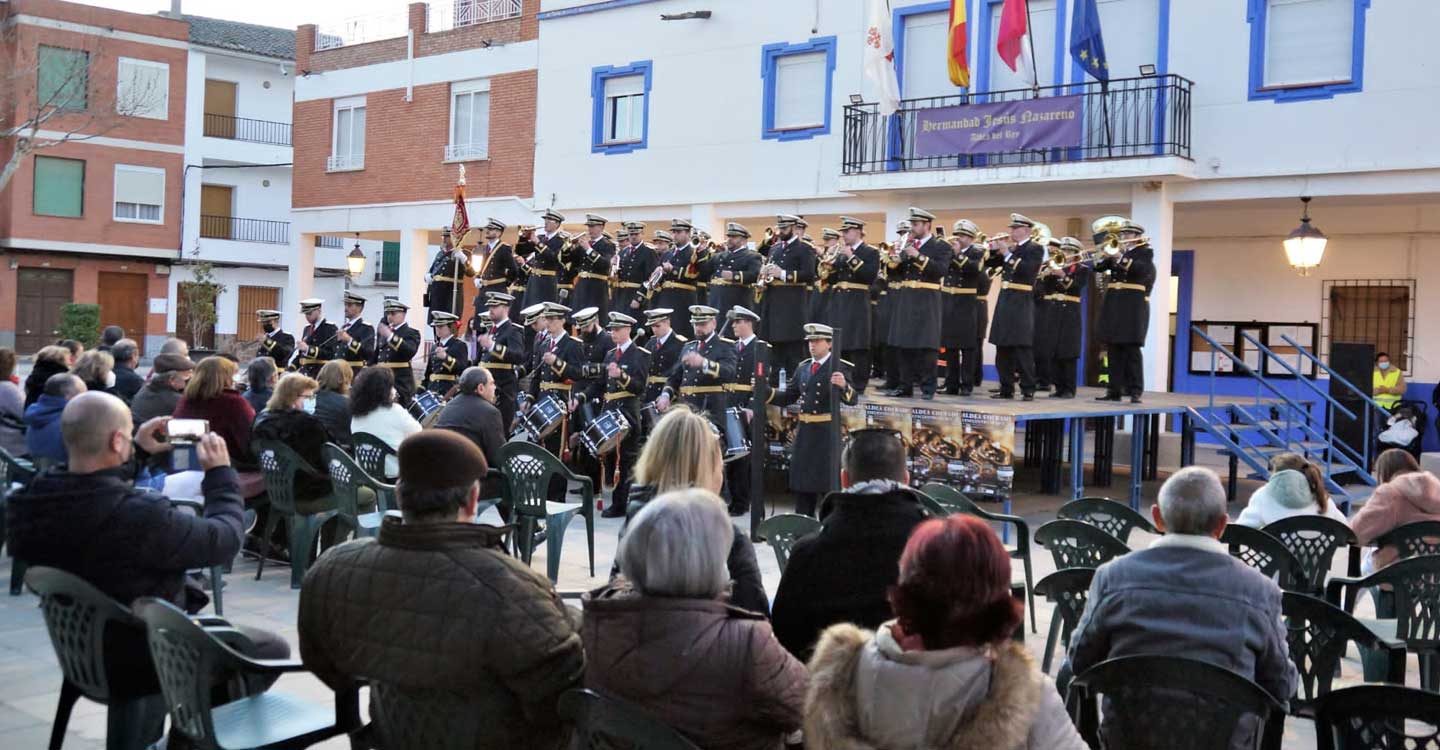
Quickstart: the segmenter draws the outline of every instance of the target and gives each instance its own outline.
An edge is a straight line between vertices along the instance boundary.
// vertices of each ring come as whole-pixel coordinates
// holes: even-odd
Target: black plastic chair
[[[757,537],[767,542],[773,549],[781,574],[787,566],[790,550],[799,539],[820,529],[822,523],[811,516],[800,514],[777,514],[762,521],[757,529]]]
[[[192,621],[183,611],[162,600],[146,597],[135,602],[134,613],[146,623],[149,646],[171,721],[172,748],[180,738],[188,750],[234,750],[240,748],[304,748],[359,727],[358,689],[350,688],[337,692],[333,709],[270,689],[216,706],[211,695],[213,686],[225,680],[270,677],[306,671],[298,660],[255,660],[240,654]]]
[[[1035,541],[1050,551],[1057,570],[1069,568],[1096,568],[1107,562],[1130,552],[1130,548],[1124,542],[1101,529],[1086,522],[1067,519],[1058,519],[1042,525],[1035,531]]]
[[[547,552],[547,574],[553,584],[557,581],[565,531],[571,519],[578,514],[585,519],[589,554],[590,574],[594,576],[594,541],[595,515],[594,488],[589,477],[577,475],[552,454],[539,445],[522,441],[513,441],[502,445],[496,458],[497,465],[506,480],[503,484],[503,502],[510,510],[519,531],[514,535],[517,551],[526,564],[530,564],[534,543],[534,530],[539,521],[545,520]],[[552,481],[558,477],[567,485],[577,483],[580,488],[580,503],[552,502],[548,500]]]
[[[1375,539],[1373,545],[1377,547],[1392,547],[1396,550],[1399,560],[1422,555],[1440,555],[1440,521],[1418,521],[1397,527]]]
[[[79,577],[55,568],[35,567],[26,572],[25,583],[40,596],[40,606],[63,677],[49,745],[50,750],[61,749],[74,705],[81,696],[107,706],[106,750],[141,750],[162,738],[166,708],[158,692],[142,695],[117,695],[111,689],[111,673],[106,668],[105,642],[124,643],[117,637],[126,629],[132,630],[131,644],[138,650],[144,650],[144,624],[130,611]],[[144,675],[123,674],[135,683],[145,683]],[[134,661],[141,662],[148,660],[142,656]]]
[[[1068,647],[1072,633],[1084,610],[1095,570],[1091,568],[1069,568],[1055,571],[1041,579],[1036,585],[1035,591],[1053,604],[1052,617],[1042,659],[1042,671],[1049,674],[1054,650],[1057,640]]]
[[[4,449],[0,449],[0,545],[6,544],[8,539],[8,530],[5,526],[5,517],[8,513],[7,502],[13,484],[27,484],[37,473],[36,467],[14,456]],[[25,562],[15,557],[11,549],[12,569],[9,594],[16,597],[22,593],[26,566]]]
[[[1102,497],[1085,497],[1064,504],[1057,511],[1057,518],[1076,520],[1089,523],[1100,528],[1128,545],[1130,541],[1129,537],[1136,528],[1152,534],[1160,534],[1151,521],[1125,504]]]
[[[1286,625],[1289,656],[1296,667],[1300,677],[1296,695],[1289,700],[1289,711],[1296,716],[1313,717],[1315,702],[1330,692],[1334,677],[1338,674],[1348,643],[1354,641],[1359,647],[1372,649],[1383,654],[1384,669],[1375,674],[1371,664],[1366,664],[1365,681],[1403,684],[1406,670],[1406,648],[1403,642],[1383,638],[1351,615],[1321,599],[1297,592],[1283,592],[1282,607]]]
[[[393,482],[394,477],[389,476],[385,466],[387,457],[397,456],[396,450],[377,436],[371,433],[363,432],[352,433],[352,453],[358,464],[372,477],[388,482]]]
[[[1304,568],[1297,557],[1277,538],[1264,531],[1246,526],[1229,523],[1219,541],[1227,545],[1231,555],[1268,578],[1275,580],[1281,589],[1308,592]]]
[[[1169,750],[1220,750],[1229,748],[1243,716],[1257,716],[1261,750],[1280,750],[1286,716],[1280,702],[1248,678],[1207,662],[1179,657],[1146,655],[1114,658],[1095,665],[1071,681],[1067,702],[1075,725],[1091,748],[1113,750],[1165,748]],[[1098,702],[1101,695],[1107,698],[1105,707],[1106,733],[1102,741]]]
[[[1356,548],[1357,541],[1354,532],[1345,524],[1328,517],[1316,514],[1294,516],[1276,521],[1265,526],[1262,531],[1278,539],[1296,558],[1303,574],[1300,582],[1308,592],[1316,596],[1323,596],[1325,581],[1331,569],[1335,553],[1343,548],[1348,549]],[[1356,574],[1359,570],[1351,570],[1350,575]]]
[[[613,748],[624,748],[628,750],[698,750],[697,746],[674,729],[647,715],[639,709],[623,701],[606,697],[588,689],[571,689],[559,698],[558,709],[561,718],[574,725],[576,734],[573,747],[589,750],[609,750]]]
[[[336,501],[336,520],[357,538],[376,536],[385,514],[389,497],[395,487],[377,481],[369,474],[340,446],[334,443],[326,443],[323,452]],[[361,506],[361,487],[369,488],[374,495],[374,510],[366,510]]]
[[[1338,690],[1325,695],[1317,702],[1315,719],[1318,750],[1435,750],[1440,747],[1440,694],[1396,685],[1365,685]]]
[[[1360,620],[1381,637],[1404,642],[1408,651],[1417,654],[1421,675],[1421,687],[1426,690],[1440,690],[1440,555],[1423,555],[1397,561],[1363,578],[1334,577],[1327,584],[1326,598],[1333,604],[1339,603],[1343,592],[1346,612],[1353,612],[1355,592],[1364,588],[1388,586],[1393,593],[1395,619]],[[1362,659],[1375,659],[1362,650]]]
[[[1012,525],[1015,530],[1015,543],[1013,547],[1006,546],[1010,557],[1022,561],[1032,632],[1038,632],[1035,609],[1031,538],[1029,523],[1019,516],[992,512],[979,506],[953,487],[938,483],[928,483],[921,488],[922,500],[930,500],[926,507],[939,518],[954,513],[963,513],[981,518],[987,522]]]
[[[256,580],[260,579],[270,551],[270,542],[275,529],[282,519],[287,523],[289,545],[288,552],[291,563],[291,589],[300,588],[323,525],[338,514],[334,508],[311,514],[303,514],[298,511],[294,497],[295,475],[302,471],[311,474],[320,474],[285,444],[274,441],[256,441],[256,448],[269,502],[269,514],[261,540],[262,550],[256,574]]]

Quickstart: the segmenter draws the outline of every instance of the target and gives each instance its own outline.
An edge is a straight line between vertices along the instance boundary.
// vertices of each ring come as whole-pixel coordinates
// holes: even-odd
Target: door
[[[256,341],[261,334],[262,330],[254,312],[263,309],[280,309],[280,289],[272,287],[250,286],[240,286],[238,290],[237,325],[237,341],[242,343]]]
[[[126,336],[142,343],[145,332],[148,301],[148,278],[146,274],[102,272],[98,274],[98,302],[100,306],[100,326],[117,325],[123,328]]]
[[[201,206],[201,236],[206,238],[233,239],[232,209],[233,205],[233,188],[229,186],[211,185],[202,185]]]
[[[42,268],[20,268],[18,272],[16,308],[16,348],[20,354],[32,354],[42,347],[56,340],[61,319],[61,307],[73,301],[73,271]]]
[[[204,114],[204,136],[234,139],[236,135],[236,84],[232,82],[207,79],[205,83]]]

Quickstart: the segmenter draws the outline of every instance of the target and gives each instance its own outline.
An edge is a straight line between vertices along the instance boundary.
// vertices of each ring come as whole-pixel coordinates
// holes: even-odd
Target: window
[[[620,67],[603,67],[592,69],[593,120],[592,125],[592,152],[617,154],[645,148],[648,136],[648,109],[651,80],[651,61],[643,61]]]
[[[37,94],[41,110],[52,107],[68,110],[82,111],[88,107],[88,51],[41,45],[38,50],[37,81]]]
[[[400,246],[399,242],[384,241],[382,245],[380,260],[375,279],[376,283],[393,283],[398,282],[400,261]]]
[[[366,102],[363,97],[346,99],[336,100],[334,107],[332,153],[327,163],[327,171],[346,171],[364,169]]]
[[[1415,321],[1415,298],[1416,282],[1412,279],[1383,279],[1379,280],[1328,280],[1323,283],[1322,312],[1322,357],[1328,359],[1331,342],[1373,344],[1377,352],[1386,351],[1402,370],[1409,374],[1412,368]]]
[[[33,214],[66,217],[83,217],[83,202],[85,171],[85,161],[42,156],[35,156],[33,199]]]
[[[1318,99],[1361,90],[1363,74],[1365,22],[1370,0],[1249,0],[1250,42],[1250,99],[1270,99],[1278,102]]]
[[[901,53],[901,93],[906,98],[919,98],[954,95],[960,90],[949,80],[948,66],[942,62],[947,59],[949,26],[948,11],[927,13],[914,13],[903,16],[902,35],[903,49],[896,51]]]
[[[115,108],[117,113],[126,116],[163,120],[168,119],[168,64],[122,57],[118,60],[116,101]]]
[[[485,159],[488,155],[490,84],[488,80],[451,84],[450,139],[445,152],[445,161],[459,161]]]
[[[114,189],[114,220],[124,222],[163,223],[163,213],[165,186],[165,170],[161,168],[121,165],[117,164],[115,168]]]
[[[762,78],[764,85],[764,98],[762,112],[762,137],[767,139],[790,140],[806,139],[829,132],[833,70],[835,65],[836,37],[812,38],[803,44],[771,44],[762,48]]]

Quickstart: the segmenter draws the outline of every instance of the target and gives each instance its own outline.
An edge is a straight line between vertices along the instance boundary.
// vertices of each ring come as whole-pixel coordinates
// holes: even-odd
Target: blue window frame
[[[592,69],[592,153],[621,154],[644,149],[648,142],[648,117],[652,76],[652,60],[633,62],[624,66],[603,66]]]
[[[797,44],[777,43],[762,47],[761,74],[764,88],[762,111],[762,138],[784,141],[802,140],[829,133],[831,128],[833,84],[837,37],[814,37],[807,42]],[[819,81],[823,76],[823,95]]]
[[[1371,0],[1336,0],[1353,6],[1350,34],[1350,55],[1348,80],[1291,83],[1266,81],[1267,45],[1272,0],[1248,0],[1247,19],[1250,25],[1249,100],[1270,100],[1279,103],[1333,98],[1337,94],[1360,92],[1363,86],[1365,23]],[[1309,45],[1311,37],[1307,34],[1304,43]]]

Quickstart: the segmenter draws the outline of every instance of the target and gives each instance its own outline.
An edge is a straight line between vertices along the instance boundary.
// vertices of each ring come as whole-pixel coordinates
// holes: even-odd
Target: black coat
[[[583,380],[583,372],[586,359],[585,345],[581,339],[561,333],[560,338],[551,345],[539,345],[536,350],[537,374],[532,380],[529,391],[532,398],[537,400],[546,391],[560,391],[557,395],[564,404],[569,401],[574,383]],[[557,357],[553,364],[545,364],[543,358],[544,354],[553,351]]]
[[[754,284],[758,277],[763,258],[755,251],[742,247],[735,250],[726,250],[714,254],[709,262],[711,274],[709,281],[708,304],[724,315],[738,305],[752,310],[756,307],[754,299]],[[721,277],[726,270],[734,275],[729,281]]]
[[[651,289],[650,303],[646,309],[666,308],[674,310],[671,320],[673,329],[687,336],[693,335],[688,308],[697,303],[696,270],[690,267],[696,249],[692,244],[681,247],[675,247],[660,256],[658,266],[669,262],[673,268],[662,275],[660,286]]]
[[[943,302],[942,346],[949,348],[970,349],[979,347],[981,339],[977,334],[982,301],[979,291],[981,280],[987,278],[983,262],[984,250],[973,246],[954,255],[948,267],[943,290]]]
[[[1082,303],[1089,287],[1092,274],[1090,267],[1081,265],[1069,270],[1054,282],[1050,302],[1049,323],[1054,332],[1054,343],[1051,356],[1060,359],[1073,359],[1081,356],[1081,342],[1083,326]]]
[[[592,306],[598,308],[600,319],[606,321],[609,308],[609,278],[616,251],[615,246],[611,240],[603,238],[593,242],[589,252],[577,248],[575,289],[568,304],[577,311]]]
[[[643,296],[643,286],[659,263],[659,259],[653,247],[643,244],[619,251],[616,259],[617,267],[616,280],[610,303],[610,310],[622,312],[638,319],[643,319],[641,313],[646,305]]]
[[[283,411],[265,411],[258,415],[251,433],[252,444],[259,441],[273,441],[283,443],[308,463],[317,474],[309,474],[302,470],[296,473],[294,485],[295,500],[300,503],[328,498],[332,492],[332,486],[323,452],[323,445],[334,440],[324,424],[318,417],[299,410],[288,409]]]
[[[842,329],[842,344],[846,351],[868,349],[872,338],[872,307],[870,303],[870,288],[879,275],[880,261],[878,250],[862,242],[856,247],[848,260],[838,259],[826,280],[828,285],[827,298],[822,321],[836,328]]]
[[[479,273],[480,283],[480,293],[476,296],[474,304],[476,315],[480,314],[485,308],[485,292],[506,292],[509,286],[518,282],[521,277],[514,251],[510,245],[498,241],[492,251],[488,245],[483,246],[485,251],[482,255],[481,268]],[[476,252],[480,252],[482,248],[477,248]]]
[[[889,279],[900,282],[889,291],[894,305],[890,320],[887,344],[898,348],[939,349],[942,325],[942,295],[940,288],[954,252],[947,242],[932,235],[919,249],[919,255],[912,259],[902,251],[897,262],[889,268]]]
[[[421,332],[403,322],[399,327],[392,329],[391,337],[386,341],[377,343],[377,365],[392,370],[399,403],[408,404],[416,389],[412,360],[419,350],[421,343]]]
[[[808,320],[810,287],[816,278],[817,257],[814,247],[797,236],[782,246],[777,242],[771,244],[768,260],[785,271],[786,279],[768,282],[760,302],[761,311],[760,335],[773,343],[779,344],[804,341],[803,325],[812,321]]]
[[[469,366],[468,347],[459,337],[452,336],[442,344],[437,344],[427,362],[422,386],[439,396],[444,396],[456,383],[460,374]]]
[[[689,338],[673,331],[662,345],[657,346],[657,341],[653,337],[647,340],[647,347],[651,354],[644,401],[648,403],[656,400],[668,384],[670,375],[677,369],[681,353]]]
[[[495,381],[497,390],[513,397],[519,392],[519,379],[523,377],[526,361],[525,331],[521,326],[507,320],[492,332],[493,348],[481,354],[480,361],[490,372]]]
[[[1035,330],[1033,342],[1035,361],[1047,361],[1055,357],[1056,347],[1061,334],[1057,328],[1060,311],[1060,303],[1057,297],[1063,296],[1060,277],[1053,275],[1038,276],[1035,286]]]
[[[756,371],[756,358],[761,345],[768,345],[757,336],[742,348],[738,339],[735,344],[737,353],[735,379],[730,388],[729,404],[733,407],[751,408]]]
[[[557,233],[538,245],[528,259],[527,271],[528,273],[524,298],[527,305],[543,302],[558,302],[558,283],[556,275],[560,267],[559,252],[565,241]]]
[[[1001,266],[1003,283],[990,328],[989,342],[997,346],[1018,347],[1033,346],[1035,322],[1035,308],[1033,290],[1037,274],[1045,258],[1044,248],[1032,241],[1028,241],[1013,250],[1007,258],[992,258],[991,266]]]
[[[799,404],[800,420],[796,426],[790,461],[789,488],[796,493],[823,493],[835,490],[838,476],[832,476],[835,454],[839,440],[829,419],[821,421],[806,421],[807,417],[831,414],[831,394],[835,387],[829,381],[837,362],[848,383],[840,394],[842,404],[855,404],[858,395],[853,387],[852,364],[832,353],[823,365],[811,373],[812,359],[808,358],[800,362],[785,391],[774,391],[771,402],[782,407],[795,403]]]
[[[622,356],[618,347],[612,347],[603,358],[604,372],[600,378],[591,382],[586,396],[596,405],[596,413],[608,410],[618,410],[624,414],[631,428],[631,435],[638,436],[641,429],[641,399],[645,394],[651,356],[650,352],[631,341]],[[617,378],[608,376],[608,365],[613,362],[619,365],[622,374]]]
[[[717,426],[724,426],[724,412],[728,405],[727,385],[734,382],[736,362],[735,342],[713,332],[708,338],[687,342],[670,376],[666,389],[672,400],[683,401],[698,412],[707,414]],[[698,352],[705,360],[700,367],[687,367],[683,361],[686,354],[692,350]]]
[[[333,391],[321,389],[316,394],[315,417],[319,419],[334,442],[342,447],[348,448],[352,442],[350,405],[347,395]]]
[[[347,343],[341,343],[340,357],[348,362],[357,374],[360,369],[375,364],[376,358],[375,329],[361,318],[357,318],[354,322],[343,328],[352,339]]]
[[[1099,338],[1109,343],[1143,345],[1147,336],[1149,323],[1149,295],[1156,281],[1156,271],[1153,261],[1153,249],[1147,245],[1131,249],[1119,258],[1101,260],[1096,271],[1109,274],[1099,322]]]
[[[478,447],[485,456],[488,466],[497,466],[498,451],[506,441],[502,415],[496,406],[475,393],[461,393],[446,403],[433,426],[437,429],[447,429],[463,435]],[[482,488],[481,497],[494,497],[499,495],[499,487],[486,484]]]
[[[337,337],[338,327],[333,323],[323,319],[318,324],[306,325],[301,337],[309,347],[306,353],[302,354],[298,361],[298,372],[314,379],[325,363],[340,357],[342,346]]]
[[[116,395],[128,403],[132,401],[135,396],[145,385],[145,380],[133,369],[124,365],[116,365],[113,370],[116,379],[112,391]]]
[[[295,349],[295,337],[289,333],[279,329],[268,334],[261,342],[257,355],[270,357],[275,362],[277,370],[284,371],[287,367]]]
[[[426,306],[431,312],[440,311],[449,312],[463,317],[463,291],[460,286],[467,277],[475,275],[467,254],[458,247],[447,251],[442,249],[433,261],[428,273],[430,277],[426,293]]]
[[[852,494],[839,492],[828,495],[819,509],[822,529],[795,542],[774,599],[773,626],[777,639],[797,658],[806,661],[822,630],[835,623],[851,623],[870,630],[893,618],[886,591],[897,582],[899,558],[913,529],[927,518],[917,491],[899,487],[885,494]]]

